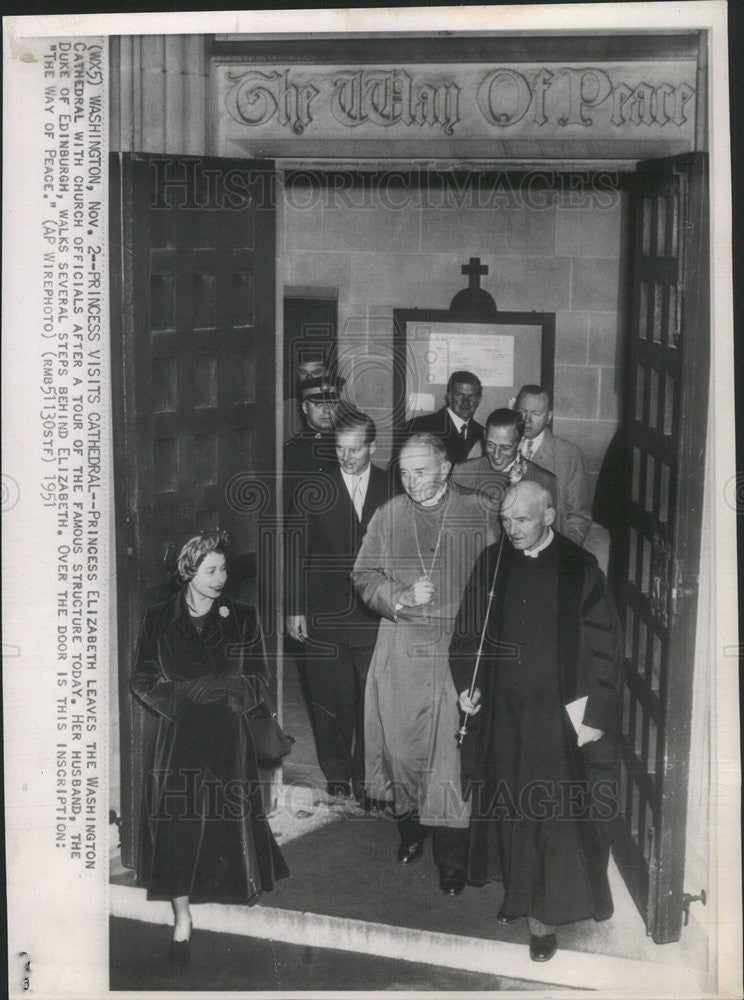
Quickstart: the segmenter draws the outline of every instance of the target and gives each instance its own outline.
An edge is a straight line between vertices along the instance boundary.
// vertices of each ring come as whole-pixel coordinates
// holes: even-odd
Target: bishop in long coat
[[[502,923],[525,915],[534,922],[538,936],[560,924],[589,918],[604,919],[613,913],[607,874],[609,822],[617,814],[614,793],[615,734],[620,678],[620,629],[605,580],[593,556],[549,527],[555,514],[547,493],[538,484],[524,482],[507,492],[502,510],[505,538],[482,552],[464,594],[450,650],[450,664],[457,692],[468,692],[481,639],[483,644],[473,701],[483,709],[471,717],[462,751],[463,780],[472,808],[467,878],[478,885],[497,878],[504,881],[504,901],[498,916]],[[533,535],[522,514],[529,499],[537,499],[541,519]],[[564,706],[586,697],[578,731]],[[460,703],[467,710],[467,696]]]
[[[381,507],[371,520],[354,567],[353,579],[363,601],[382,617],[367,681],[365,700],[366,788],[371,799],[394,800],[396,815],[412,815],[423,827],[467,829],[468,811],[462,797],[455,737],[458,725],[457,697],[448,666],[448,647],[463,591],[479,552],[494,538],[499,525],[489,501],[446,481],[450,468],[443,445],[430,435],[418,435],[407,442],[400,455],[405,492]],[[422,454],[423,479],[434,469],[426,488],[412,479],[407,460]],[[411,603],[408,597],[423,580],[429,584],[431,596],[427,602]],[[401,838],[417,836],[401,825]]]

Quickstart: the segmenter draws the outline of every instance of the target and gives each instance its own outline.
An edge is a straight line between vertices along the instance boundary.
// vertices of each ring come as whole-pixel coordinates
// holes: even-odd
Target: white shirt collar
[[[464,420],[456,414],[453,411],[449,406],[448,408],[448,412],[451,419],[455,426],[458,433],[461,433],[461,427],[469,422]]]
[[[552,528],[548,527],[548,531],[546,537],[542,542],[530,549],[523,550],[524,555],[530,558],[536,558],[540,552],[547,548],[551,543],[554,537],[554,534]]]
[[[370,476],[371,468],[371,463],[368,463],[366,469],[358,476],[347,474],[342,468],[340,469],[342,477],[351,496],[353,496],[353,492],[355,480],[357,480],[358,488],[361,492],[363,497],[366,497],[366,491]]]
[[[544,439],[545,429],[543,429],[532,441],[532,457],[538,451]],[[529,439],[523,437],[520,443],[520,452],[525,455]]]

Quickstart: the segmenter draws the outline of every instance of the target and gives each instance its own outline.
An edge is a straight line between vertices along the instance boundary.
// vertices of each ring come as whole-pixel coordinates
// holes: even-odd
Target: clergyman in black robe
[[[551,958],[557,947],[555,926],[588,918],[607,919],[613,911],[607,873],[610,821],[616,817],[615,738],[620,672],[620,629],[606,582],[593,556],[551,528],[556,514],[548,493],[539,484],[523,481],[506,492],[502,508],[503,542],[488,547],[479,558],[463,598],[450,649],[450,665],[463,712],[472,711],[462,749],[463,786],[472,806],[467,877],[475,885],[501,878],[505,897],[496,919],[503,924],[528,917],[531,955],[537,962]],[[469,689],[482,634],[483,644],[475,688],[471,699]],[[565,706],[576,703],[573,721]]]

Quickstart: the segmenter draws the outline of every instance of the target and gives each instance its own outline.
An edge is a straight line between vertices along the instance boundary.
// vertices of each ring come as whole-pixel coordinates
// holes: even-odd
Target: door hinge
[[[684,916],[684,926],[687,926],[689,921],[689,916],[690,904],[696,901],[701,901],[704,907],[706,904],[706,893],[704,889],[702,889],[698,895],[692,895],[688,893],[684,893],[682,899],[682,909]]]
[[[698,576],[696,575],[686,578],[677,575],[676,583],[671,590],[671,597],[672,613],[675,614],[679,611],[678,604],[680,602],[695,598],[698,593]]]

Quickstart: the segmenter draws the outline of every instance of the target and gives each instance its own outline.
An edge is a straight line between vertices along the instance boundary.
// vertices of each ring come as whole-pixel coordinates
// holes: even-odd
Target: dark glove
[[[256,687],[253,678],[248,678],[244,676],[225,678],[229,688],[227,702],[229,707],[236,715],[241,715],[255,707],[258,701]]]
[[[237,676],[226,676],[222,677],[208,675],[192,682],[188,690],[188,697],[193,701],[199,703],[215,702],[228,697],[242,700],[246,690],[244,678]]]
[[[229,692],[223,688],[221,679],[211,676],[206,676],[197,679],[190,683],[187,689],[187,695],[190,700],[199,704],[212,703],[220,700],[226,697]]]
[[[236,695],[242,695],[246,689],[245,678],[241,676],[228,676],[228,677],[217,678],[219,687],[227,694]]]

